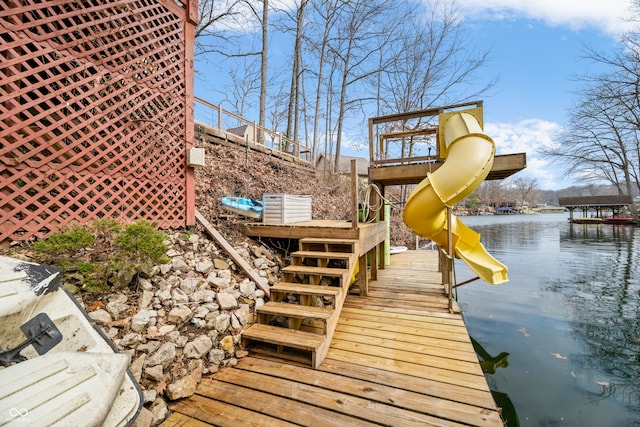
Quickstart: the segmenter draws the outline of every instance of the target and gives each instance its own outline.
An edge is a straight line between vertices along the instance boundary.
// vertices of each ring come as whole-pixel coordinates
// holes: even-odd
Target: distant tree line
[[[471,43],[464,30],[453,0],[433,0],[418,2],[407,0],[297,0],[293,1],[259,0],[200,0],[199,5],[199,21],[195,36],[195,51],[200,63],[223,68],[232,77],[232,86],[220,88],[234,112],[242,116],[259,110],[259,125],[284,133],[288,139],[308,141],[314,159],[320,153],[332,155],[337,166],[348,130],[361,135],[369,117],[418,110],[477,99],[494,81],[478,84],[477,73],[488,60],[488,52]],[[199,69],[200,78],[206,78],[206,70]],[[425,126],[414,122],[414,127]]]

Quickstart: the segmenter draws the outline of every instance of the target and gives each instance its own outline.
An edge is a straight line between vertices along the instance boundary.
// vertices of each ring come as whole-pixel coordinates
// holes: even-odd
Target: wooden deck
[[[351,222],[340,220],[313,220],[286,224],[248,223],[243,228],[243,233],[249,237],[266,238],[280,238],[291,239],[314,238],[330,238],[359,240],[360,244],[360,255],[363,255],[384,240],[386,233],[386,225],[384,222],[368,223],[359,223],[357,228],[352,228]]]
[[[368,297],[350,295],[345,302],[328,355],[317,371],[280,360],[251,356],[240,359],[236,367],[222,369],[217,373],[202,380],[194,396],[170,405],[173,413],[163,426],[285,426],[294,425],[317,426],[358,426],[362,425],[417,426],[503,426],[502,422],[480,367],[461,315],[449,313],[440,275],[437,271],[437,251],[408,251],[391,257],[391,265],[378,272],[378,280],[370,282]]]

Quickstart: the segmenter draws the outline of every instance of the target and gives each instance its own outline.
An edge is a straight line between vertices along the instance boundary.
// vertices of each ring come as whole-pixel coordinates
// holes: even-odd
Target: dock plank
[[[225,368],[202,381],[197,390],[197,403],[171,405],[175,415],[179,413],[213,425],[226,425],[208,415],[224,409],[231,412],[224,417],[236,418],[243,414],[260,412],[258,425],[285,425],[284,420],[300,425],[478,426],[486,427],[503,426],[500,415],[478,362],[462,316],[449,312],[440,275],[437,271],[437,251],[408,251],[391,257],[392,265],[378,271],[377,280],[370,280],[368,296],[348,295],[337,321],[337,327],[326,358],[316,370],[288,361],[257,355],[242,358],[234,368]],[[309,414],[310,407],[319,412],[316,418]],[[273,402],[273,408],[266,408],[267,402]]]
[[[493,416],[484,409],[461,401],[454,401],[444,398],[433,398],[418,392],[399,389],[395,387],[362,379],[346,378],[333,372],[320,372],[310,377],[306,368],[255,358],[249,358],[239,361],[238,368],[254,372],[267,372],[273,376],[323,388],[329,390],[354,396],[359,396],[385,404],[392,402],[393,406],[405,408],[426,414],[431,414],[459,422],[472,423],[483,417],[493,421],[500,420],[496,412]]]

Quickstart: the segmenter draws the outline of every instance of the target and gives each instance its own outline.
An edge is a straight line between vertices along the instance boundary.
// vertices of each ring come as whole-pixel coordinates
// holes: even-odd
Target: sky
[[[488,76],[494,75],[498,78],[495,87],[484,97],[485,133],[495,141],[498,154],[527,152],[527,168],[516,176],[537,179],[539,189],[556,190],[580,184],[579,178],[564,177],[564,170],[539,154],[540,148],[555,144],[557,134],[568,121],[572,105],[577,99],[575,92],[581,85],[578,77],[594,70],[595,64],[585,59],[585,47],[589,47],[605,53],[619,48],[617,41],[622,32],[634,28],[630,21],[632,0],[456,0],[468,32],[477,45],[488,46],[492,61],[484,71]]]
[[[631,20],[633,0],[454,0],[466,31],[474,45],[490,52],[490,63],[482,69],[478,80],[484,83],[497,78],[495,86],[482,97],[484,104],[485,133],[495,141],[498,154],[527,152],[527,167],[516,176],[536,179],[540,190],[556,190],[580,184],[579,178],[566,177],[561,167],[539,153],[539,149],[556,143],[557,135],[568,121],[571,105],[577,101],[576,91],[581,85],[578,76],[599,71],[594,63],[585,59],[585,49],[589,47],[599,52],[610,52],[621,47],[617,41],[622,33],[633,28]],[[207,85],[196,77],[195,85],[196,95],[216,104],[220,102],[220,83]],[[343,147],[343,155],[368,157],[368,149]],[[353,134],[342,137],[346,141],[362,141],[362,136]],[[196,64],[197,69],[207,64]],[[217,82],[219,77],[210,76]],[[281,0],[285,3],[293,0]]]

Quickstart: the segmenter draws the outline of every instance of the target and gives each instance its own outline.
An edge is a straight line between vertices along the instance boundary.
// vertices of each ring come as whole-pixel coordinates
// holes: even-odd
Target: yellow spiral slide
[[[417,234],[429,239],[444,247],[448,247],[447,207],[451,207],[460,202],[471,193],[484,181],[492,167],[495,151],[495,145],[492,139],[483,132],[481,123],[482,112],[481,108],[445,113],[439,116],[440,148],[440,156],[446,159],[443,165],[420,182],[410,194],[403,212],[403,222]],[[452,244],[455,256],[461,259],[484,281],[491,284],[499,284],[507,281],[507,267],[490,255],[480,241],[480,235],[462,223],[456,216],[452,215],[451,227],[453,239]]]

